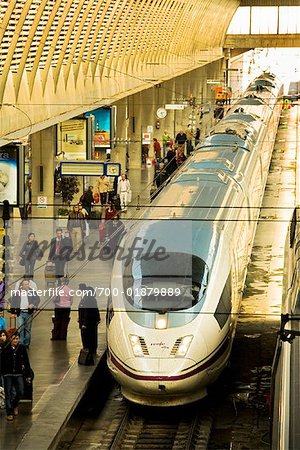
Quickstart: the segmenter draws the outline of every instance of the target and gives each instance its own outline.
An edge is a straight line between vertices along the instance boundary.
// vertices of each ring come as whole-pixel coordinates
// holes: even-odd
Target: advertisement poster
[[[75,160],[86,160],[87,156],[87,134],[86,119],[71,119],[61,123],[57,125],[57,155],[60,159]]]
[[[1,148],[0,155],[0,203],[3,203],[4,200],[8,200],[11,205],[17,205],[18,198],[17,193],[18,167],[18,147],[14,146],[6,146]]]
[[[100,148],[108,148],[112,145],[110,144],[111,136],[111,108],[99,108],[95,110],[89,112],[84,115],[86,116],[93,115],[95,119],[94,120],[94,129],[95,149]]]

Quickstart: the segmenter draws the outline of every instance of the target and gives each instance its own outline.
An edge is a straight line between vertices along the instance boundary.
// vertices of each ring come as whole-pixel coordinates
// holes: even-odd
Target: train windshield
[[[124,280],[124,292],[128,301],[136,308],[141,309],[155,311],[175,311],[188,309],[194,306],[203,299],[208,283],[208,267],[204,261],[199,257],[194,255],[183,253],[169,253],[169,251],[161,261],[153,254],[148,255],[147,258],[133,259],[124,269],[123,282]]]

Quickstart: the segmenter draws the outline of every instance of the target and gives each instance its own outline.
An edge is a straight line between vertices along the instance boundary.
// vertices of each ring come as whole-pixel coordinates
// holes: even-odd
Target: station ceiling
[[[96,107],[108,104],[136,92],[199,67],[221,57],[226,31],[235,12],[240,4],[240,0],[9,0],[0,2],[0,104],[0,144],[46,127],[63,119]]]

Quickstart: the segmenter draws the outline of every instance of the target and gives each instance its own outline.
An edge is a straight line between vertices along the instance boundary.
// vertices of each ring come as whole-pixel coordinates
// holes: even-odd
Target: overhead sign
[[[61,176],[100,176],[104,175],[104,163],[97,161],[85,161],[81,162],[75,161],[62,161],[60,164],[60,168]]]
[[[186,106],[185,104],[166,104],[165,107],[165,109],[170,110],[184,110]]]
[[[121,172],[121,167],[120,163],[112,163],[110,162],[106,163],[98,161],[86,161],[82,162],[74,161],[62,161],[60,164],[60,170],[61,176],[101,176],[105,175],[110,176],[120,176]]]
[[[207,84],[219,84],[223,82],[221,80],[211,79],[207,79]]]
[[[37,207],[40,208],[46,208],[47,206],[47,197],[45,196],[38,196],[37,199]]]

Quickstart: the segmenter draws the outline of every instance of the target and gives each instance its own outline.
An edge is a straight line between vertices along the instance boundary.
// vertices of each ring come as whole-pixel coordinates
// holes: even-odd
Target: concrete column
[[[117,162],[121,164],[121,170],[125,172],[126,164],[126,146],[127,148],[126,140],[128,136],[128,130],[129,120],[127,116],[127,109],[128,111],[127,104],[129,99],[126,98],[119,101],[115,104],[116,108],[116,143],[117,141],[116,148],[112,149],[111,156],[111,162]]]
[[[48,205],[53,205],[54,201],[54,179],[56,140],[55,126],[54,126],[35,133],[31,136],[32,154],[32,202],[34,206],[32,208],[32,217],[38,216],[41,217],[54,217],[54,210],[53,206],[49,206],[46,208],[37,208],[37,197],[41,195],[46,196]],[[43,166],[43,187],[40,191],[40,166]]]
[[[128,135],[130,142],[128,146],[129,162],[129,168],[141,168],[141,135],[142,131],[141,120],[141,109],[142,97],[144,93],[137,93],[129,98],[128,104],[129,120],[129,130]]]

